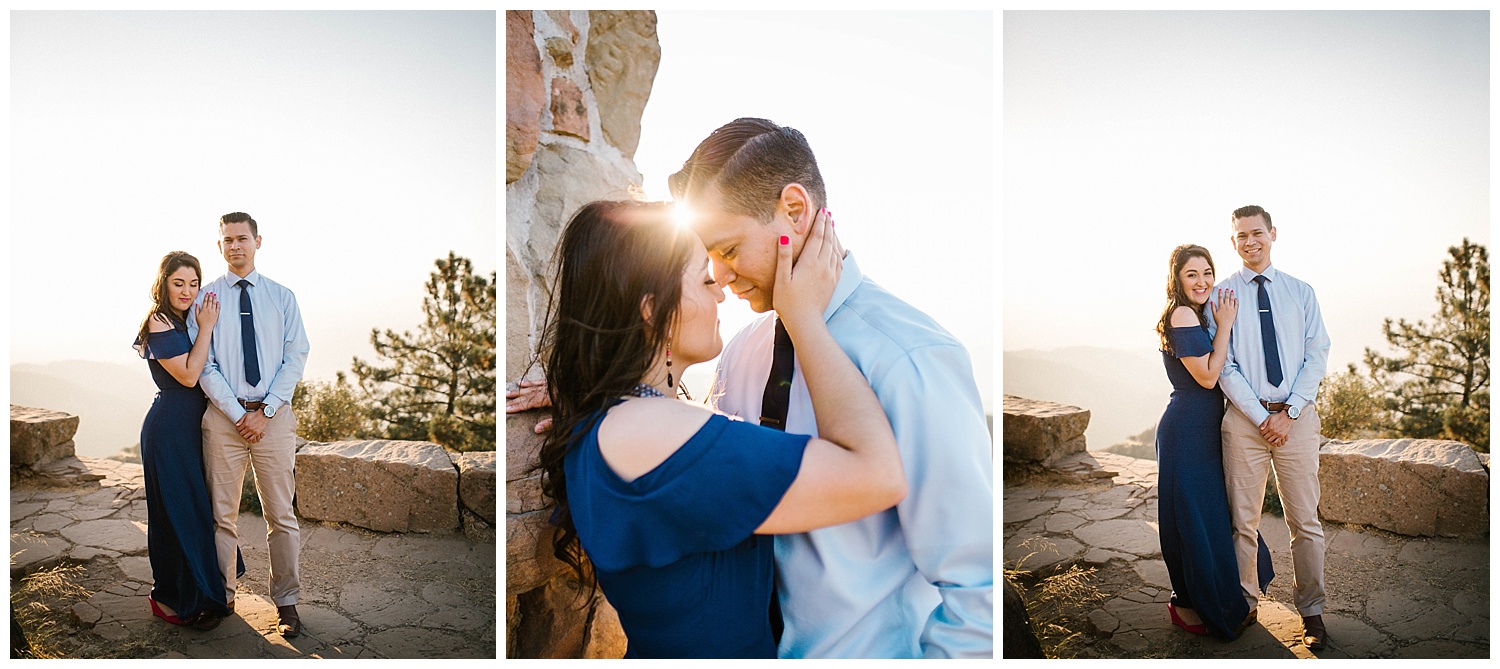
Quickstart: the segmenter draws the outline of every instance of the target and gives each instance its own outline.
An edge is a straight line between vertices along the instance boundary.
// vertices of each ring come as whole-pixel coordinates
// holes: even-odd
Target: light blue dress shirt
[[[841,276],[825,314],[832,335],[870,382],[893,427],[908,482],[908,495],[897,507],[858,521],[801,534],[776,536],[775,550],[779,593],[785,625],[778,656],[869,658],[944,657],[989,658],[993,656],[993,514],[992,445],[969,357],[963,346],[931,318],[864,278],[852,253],[845,256]],[[758,423],[763,393],[773,357],[774,317],[766,316],[741,331],[723,350],[710,396],[717,410]],[[796,366],[786,427],[788,433],[818,435],[814,412],[799,362]]]
[[[258,360],[261,368],[261,382],[252,386],[245,379],[239,309],[241,288],[236,285],[242,278],[229,272],[201,288],[198,300],[200,305],[204,294],[211,292],[218,296],[220,314],[213,331],[208,358],[200,378],[200,384],[210,401],[236,423],[246,412],[237,400],[262,401],[278,409],[291,402],[296,384],[302,377],[310,347],[294,294],[281,285],[253,271],[247,277],[254,321]],[[196,339],[197,327],[196,318],[188,318],[190,332]]]
[[[1331,342],[1324,325],[1314,290],[1307,284],[1269,265],[1262,274],[1267,278],[1265,285],[1270,301],[1283,377],[1280,386],[1269,383],[1261,334],[1256,273],[1248,268],[1242,268],[1219,283],[1217,289],[1232,289],[1239,300],[1239,307],[1230,338],[1228,357],[1221,372],[1220,383],[1222,390],[1234,405],[1258,426],[1270,415],[1260,402],[1284,402],[1301,410],[1314,401],[1321,381],[1325,375]],[[1209,321],[1211,337],[1217,327],[1211,316]]]

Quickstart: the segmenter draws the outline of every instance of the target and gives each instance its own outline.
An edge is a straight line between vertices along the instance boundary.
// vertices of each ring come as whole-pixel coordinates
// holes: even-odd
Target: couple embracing
[[[983,411],[966,349],[936,322],[871,281],[837,239],[817,161],[801,132],[762,119],[742,118],[713,131],[669,180],[673,196],[696,214],[690,229],[675,225],[671,203],[594,202],[568,221],[558,247],[558,274],[542,357],[547,384],[511,392],[508,410],[551,404],[553,420],[541,452],[544,491],[556,505],[555,554],[597,583],[620,617],[631,657],[992,657],[993,582],[991,446]],[[723,346],[716,313],[726,288],[765,315]],[[707,407],[678,399],[684,368],[720,357]]]
[[[200,262],[189,253],[171,252],[162,259],[152,291],[153,304],[138,333],[134,347],[147,362],[159,391],[143,424],[140,443],[148,510],[148,551],[154,582],[148,601],[153,614],[167,622],[203,630],[213,629],[234,612],[237,580],[246,571],[238,547],[237,519],[245,470],[252,466],[268,529],[271,595],[278,612],[277,632],[288,638],[301,634],[302,626],[295,606],[299,596],[299,528],[293,506],[295,487],[293,475],[296,419],[289,405],[305,366],[309,345],[293,292],[257,272],[254,258],[262,243],[255,220],[241,211],[220,217],[218,247],[230,268],[226,274],[203,286]],[[234,312],[220,319],[220,299]]]
[[[1273,467],[1291,538],[1294,567],[1294,602],[1303,622],[1302,642],[1313,651],[1324,647],[1328,635],[1321,616],[1324,608],[1324,534],[1318,515],[1319,419],[1313,403],[1326,368],[1330,343],[1312,287],[1271,265],[1271,250],[1278,234],[1267,211],[1253,204],[1233,211],[1231,240],[1244,266],[1215,286],[1214,266],[1209,251],[1198,245],[1182,245],[1172,251],[1167,288],[1168,302],[1157,328],[1173,396],[1157,427],[1159,535],[1174,594],[1168,608],[1172,623],[1189,632],[1232,641],[1257,621],[1258,600],[1273,577],[1269,551],[1257,533],[1268,476]]]

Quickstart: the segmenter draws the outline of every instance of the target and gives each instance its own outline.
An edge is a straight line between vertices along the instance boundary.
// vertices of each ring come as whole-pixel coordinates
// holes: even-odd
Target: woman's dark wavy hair
[[[1168,280],[1166,285],[1167,303],[1158,322],[1156,329],[1161,341],[1161,350],[1171,354],[1176,354],[1167,331],[1171,328],[1171,315],[1178,306],[1187,306],[1193,309],[1203,327],[1207,327],[1207,316],[1204,309],[1193,304],[1187,296],[1180,278],[1181,269],[1191,258],[1200,257],[1206,260],[1210,270],[1214,271],[1214,263],[1208,250],[1200,245],[1184,244],[1173,249],[1170,256]]]
[[[187,330],[186,313],[179,315],[171,306],[171,302],[168,292],[168,278],[182,267],[191,267],[197,275],[201,288],[203,283],[200,262],[193,256],[185,252],[174,251],[165,255],[160,263],[158,272],[151,288],[152,307],[139,327],[135,345],[138,354],[143,358],[147,356],[146,344],[149,339],[149,325],[151,320],[159,314],[175,328]]]
[[[609,401],[625,395],[642,382],[658,352],[663,350],[679,312],[683,273],[690,258],[694,236],[674,223],[671,202],[597,201],[585,205],[567,223],[556,251],[557,272],[541,351],[554,420],[541,449],[542,490],[556,505],[552,523],[558,527],[553,539],[554,555],[572,568],[583,582],[592,584],[569,508],[563,464],[565,456],[601,417]],[[651,305],[649,321],[643,317],[642,304],[647,297]]]

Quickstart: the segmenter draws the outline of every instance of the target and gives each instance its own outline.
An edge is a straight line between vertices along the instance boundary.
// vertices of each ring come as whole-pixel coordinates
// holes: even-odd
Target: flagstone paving
[[[1094,580],[1104,597],[1088,614],[1088,627],[1071,652],[1078,657],[1141,658],[1171,657],[1188,658],[1489,658],[1489,541],[1407,537],[1375,529],[1325,522],[1327,606],[1324,616],[1330,639],[1326,648],[1315,653],[1300,642],[1301,620],[1292,603],[1293,567],[1289,550],[1289,533],[1283,519],[1267,513],[1260,526],[1272,553],[1277,576],[1259,606],[1259,623],[1229,644],[1189,634],[1171,625],[1166,606],[1172,592],[1157,536],[1156,462],[1107,453],[1088,452],[1072,455],[1055,465],[1055,475],[1006,482],[1003,494],[1005,565],[1040,572],[1074,563],[1099,569]]]
[[[49,466],[37,477],[11,477],[12,589],[21,575],[57,564],[83,564],[85,573],[77,579],[91,594],[72,606],[62,647],[70,657],[253,658],[496,658],[496,544],[474,542],[460,534],[386,534],[348,526],[303,520],[301,524],[301,599],[297,606],[305,632],[289,640],[276,634],[277,612],[267,593],[268,561],[265,520],[255,514],[241,513],[239,527],[247,574],[240,582],[234,614],[213,631],[203,632],[167,624],[151,615],[147,600],[153,578],[146,552],[146,511],[141,465],[88,458],[69,458]]]

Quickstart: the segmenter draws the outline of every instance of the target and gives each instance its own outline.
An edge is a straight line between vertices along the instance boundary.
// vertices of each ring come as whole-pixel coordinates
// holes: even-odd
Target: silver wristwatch
[[[272,404],[266,403],[261,407],[261,411],[266,418],[271,419],[275,417],[276,410]]]
[[[1289,417],[1294,420],[1298,419],[1300,415],[1300,407],[1293,405],[1289,405],[1286,410]]]

